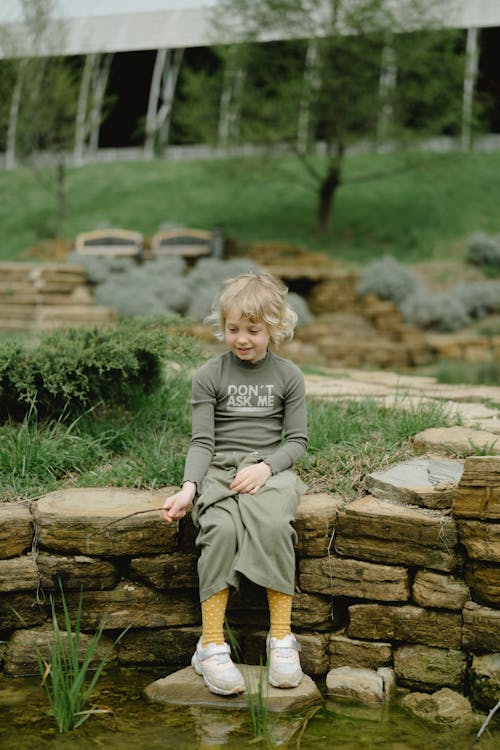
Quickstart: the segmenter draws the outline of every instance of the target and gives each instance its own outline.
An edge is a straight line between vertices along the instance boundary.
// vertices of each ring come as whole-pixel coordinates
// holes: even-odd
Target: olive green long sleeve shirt
[[[255,452],[269,465],[273,474],[289,468],[303,455],[307,447],[307,422],[304,378],[297,365],[269,351],[265,358],[254,364],[240,360],[230,351],[208,361],[195,372],[192,385],[192,438],[186,459],[183,481],[189,480],[195,482],[199,488],[215,453],[228,451]]]

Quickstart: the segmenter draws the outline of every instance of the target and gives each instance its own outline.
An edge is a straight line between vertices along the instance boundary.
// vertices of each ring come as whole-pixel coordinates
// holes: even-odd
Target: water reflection
[[[59,735],[39,679],[9,678],[0,675],[0,747],[4,750],[46,750],[86,750],[90,747],[108,750],[195,750],[239,750],[243,747],[251,748],[252,725],[247,711],[210,709],[199,707],[160,706],[148,703],[143,696],[144,687],[159,676],[157,672],[123,669],[104,676],[95,699],[96,704],[111,706],[115,715],[92,718],[76,731],[65,735]],[[259,743],[258,747],[296,748],[300,736],[300,750],[323,748],[337,748],[344,750],[417,750],[428,747],[434,750],[469,750],[477,728],[435,730],[414,720],[397,707],[367,707],[329,700],[308,720],[308,712],[294,715],[274,714],[270,716],[270,742]],[[497,750],[500,745],[500,728],[498,724],[484,735],[476,746],[477,750]]]

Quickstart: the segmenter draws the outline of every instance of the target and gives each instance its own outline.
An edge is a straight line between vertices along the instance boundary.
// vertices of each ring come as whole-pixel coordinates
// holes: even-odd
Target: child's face
[[[225,321],[225,341],[229,349],[241,360],[254,364],[265,357],[271,337],[271,333],[267,324],[261,321],[253,321],[241,315],[241,311],[236,309],[231,309]]]

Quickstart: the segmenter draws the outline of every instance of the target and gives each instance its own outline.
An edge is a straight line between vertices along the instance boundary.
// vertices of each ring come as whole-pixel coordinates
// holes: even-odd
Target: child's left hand
[[[271,475],[271,468],[264,462],[260,462],[243,468],[236,475],[230,486],[231,489],[239,493],[255,494],[266,482]]]

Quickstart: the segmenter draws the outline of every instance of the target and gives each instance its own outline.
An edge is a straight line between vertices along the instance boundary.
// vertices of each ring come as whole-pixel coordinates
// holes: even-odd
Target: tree
[[[336,192],[342,182],[342,165],[347,148],[355,143],[408,141],[414,134],[456,133],[460,123],[460,101],[463,61],[460,32],[440,29],[431,16],[429,2],[389,3],[383,0],[285,0],[219,0],[215,23],[219,33],[239,42],[218,50],[223,63],[230,57],[230,70],[244,71],[244,83],[238,94],[238,128],[235,132],[241,142],[286,143],[297,155],[315,181],[317,193],[316,228],[321,234],[329,228]],[[189,83],[199,100],[211,100],[213,110],[217,98],[214,93],[218,86],[222,102],[224,90],[220,71],[209,86],[206,73],[202,85],[195,75]],[[323,157],[318,157],[316,147],[318,140],[323,144]],[[199,133],[207,123],[195,117]]]
[[[11,50],[12,56],[4,70],[12,81],[11,96],[4,104],[4,112],[8,107],[8,114],[3,117],[8,120],[7,163],[11,166],[20,163],[28,165],[56,196],[58,225],[67,215],[67,165],[68,155],[73,147],[78,94],[79,65],[73,60],[52,52],[62,46],[64,27],[53,19],[54,0],[21,0],[23,37],[13,32],[11,36],[4,30],[2,42],[4,47]],[[19,56],[26,44],[27,39],[33,56]]]

